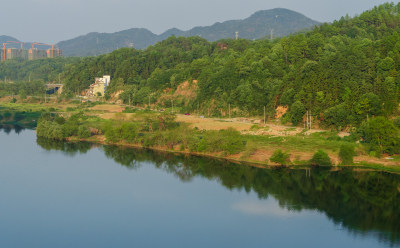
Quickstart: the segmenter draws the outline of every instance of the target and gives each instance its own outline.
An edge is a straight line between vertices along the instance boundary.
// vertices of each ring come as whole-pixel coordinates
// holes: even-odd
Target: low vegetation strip
[[[176,116],[171,114],[148,112],[131,113],[129,120],[118,118],[118,112],[113,119],[103,119],[97,116],[86,115],[80,112],[65,117],[47,112],[39,119],[37,130],[37,136],[49,139],[60,140],[85,140],[113,144],[144,147],[155,149],[161,149],[176,152],[191,153],[237,160],[266,165],[285,166],[326,166],[339,165],[368,166],[368,163],[364,162],[357,164],[352,163],[354,156],[361,155],[358,159],[354,159],[359,162],[361,158],[366,161],[375,161],[374,159],[384,154],[396,154],[399,144],[397,136],[385,137],[386,143],[379,142],[385,134],[378,132],[380,128],[375,128],[376,122],[380,125],[388,125],[397,131],[397,127],[391,122],[386,122],[374,117],[365,124],[369,129],[362,127],[356,130],[348,137],[341,138],[337,134],[329,132],[317,133],[309,135],[300,134],[292,136],[281,137],[248,135],[243,134],[232,128],[217,130],[200,130],[196,128],[191,128],[188,123],[176,122]],[[384,161],[380,166],[374,165],[374,169],[380,169],[390,171],[400,171],[395,162]],[[258,156],[263,151],[276,151],[272,154],[267,152],[267,156]],[[362,141],[358,145],[356,141]]]

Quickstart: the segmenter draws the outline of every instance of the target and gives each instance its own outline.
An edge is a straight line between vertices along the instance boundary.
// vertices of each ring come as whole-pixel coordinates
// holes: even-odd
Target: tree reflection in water
[[[12,130],[13,131],[17,134],[21,133],[24,129],[25,131],[25,127],[17,125],[10,125],[4,124],[0,124],[0,131],[4,131],[6,134],[10,134]]]
[[[305,209],[323,211],[334,223],[347,229],[349,233],[357,235],[374,235],[382,241],[392,244],[400,244],[400,175],[381,172],[363,172],[346,169],[335,171],[324,169],[313,169],[308,174],[304,170],[286,169],[263,169],[234,164],[224,161],[194,156],[180,155],[147,150],[113,146],[100,146],[104,151],[107,157],[124,166],[131,169],[136,169],[145,164],[152,164],[157,168],[175,175],[182,181],[189,181],[196,177],[201,177],[217,181],[225,187],[231,190],[243,190],[247,192],[254,191],[261,200],[271,196],[278,200],[281,207],[294,211],[299,211]],[[79,153],[83,154],[89,151],[94,145],[89,143],[70,143],[38,139],[36,143],[47,150],[59,150],[70,156]]]

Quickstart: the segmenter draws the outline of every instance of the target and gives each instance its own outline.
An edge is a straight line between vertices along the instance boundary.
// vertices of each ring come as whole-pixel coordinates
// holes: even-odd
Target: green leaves
[[[316,166],[332,166],[332,162],[328,154],[326,153],[322,150],[318,150],[313,156],[311,160],[310,161],[311,165]]]
[[[367,143],[370,147],[370,151],[375,151],[381,153],[387,153],[392,154],[400,152],[400,131],[393,123],[393,122],[383,117],[376,117],[364,122],[357,130],[357,133],[364,143]]]
[[[292,124],[296,126],[297,125],[302,121],[303,117],[306,112],[306,110],[304,106],[300,101],[296,101],[296,102],[292,104],[290,111],[290,117],[291,115],[290,121],[291,119]]]
[[[274,163],[276,163],[283,166],[288,165],[290,162],[290,154],[281,150],[276,150],[270,158],[269,160]]]

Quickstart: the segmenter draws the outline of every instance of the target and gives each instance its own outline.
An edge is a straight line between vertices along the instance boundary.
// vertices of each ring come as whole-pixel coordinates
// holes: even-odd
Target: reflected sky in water
[[[291,211],[281,207],[277,199],[271,196],[266,199],[260,199],[255,192],[226,188],[216,179],[211,180],[198,176],[187,182],[181,181],[173,174],[157,168],[150,162],[142,162],[139,168],[129,169],[115,162],[106,156],[101,148],[94,148],[83,154],[67,155],[60,151],[47,151],[37,145],[34,131],[26,130],[19,134],[0,132],[0,153],[1,157],[0,174],[0,247],[336,247],[390,247],[390,244],[381,242],[372,235],[365,234],[361,235],[343,229],[340,224],[334,224],[323,212],[312,210]]]

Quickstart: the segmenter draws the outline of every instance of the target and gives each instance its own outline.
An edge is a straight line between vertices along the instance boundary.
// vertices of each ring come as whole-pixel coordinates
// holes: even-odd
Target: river
[[[8,129],[0,130],[0,247],[211,247],[363,247],[400,247],[400,176],[381,172],[358,172],[351,170],[334,171],[319,169],[309,171],[282,169],[259,169],[212,159],[155,152],[139,149],[124,148],[83,143],[66,143],[37,139],[34,130]]]

